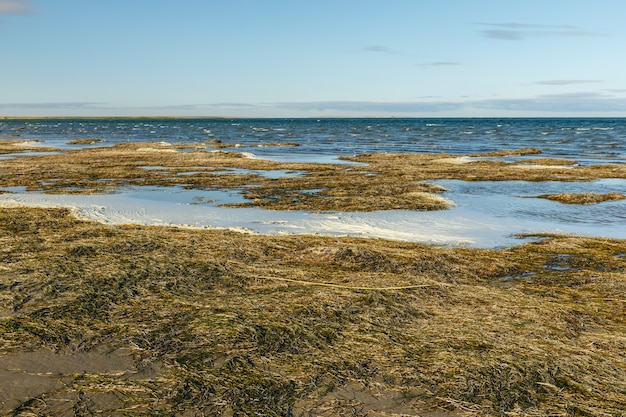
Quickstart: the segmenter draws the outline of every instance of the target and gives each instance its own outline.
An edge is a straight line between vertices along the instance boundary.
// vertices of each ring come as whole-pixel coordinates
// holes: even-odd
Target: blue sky
[[[626,1],[622,0],[314,0],[0,0],[0,116],[204,116],[303,117],[346,116],[429,117],[626,116],[626,24]]]

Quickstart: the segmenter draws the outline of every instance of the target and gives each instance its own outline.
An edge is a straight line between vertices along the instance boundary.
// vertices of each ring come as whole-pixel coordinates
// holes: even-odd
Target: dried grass
[[[603,193],[605,194],[588,192],[586,193],[571,193],[549,194],[538,195],[538,198],[542,198],[567,204],[594,204],[609,201],[626,200],[626,195],[619,193]]]
[[[626,241],[556,236],[504,250],[454,249],[379,240],[301,236],[274,237],[245,235],[232,232],[132,226],[110,226],[76,220],[66,209],[0,209],[0,258],[0,355],[49,349],[66,353],[124,348],[130,352],[134,365],[123,373],[94,372],[46,376],[60,382],[57,389],[34,395],[5,414],[16,415],[64,415],[70,413],[117,415],[209,415],[268,416],[417,414],[436,409],[453,416],[623,416],[626,412]]]
[[[368,170],[386,176],[391,175],[406,181],[426,181],[436,179],[457,179],[471,181],[503,181],[514,180],[537,181],[590,181],[602,178],[626,178],[626,164],[616,164],[578,165],[575,161],[540,158],[521,161],[515,161],[507,162],[487,159],[494,154],[488,154],[470,155],[478,159],[470,160],[462,164],[448,164],[440,162],[442,158],[450,158],[454,155],[444,154],[368,154],[342,159],[369,164]],[[513,154],[515,151],[503,151],[496,154]],[[519,169],[531,166],[535,167],[532,169]]]
[[[487,153],[479,154],[474,154],[470,156],[478,157],[497,157],[516,156],[537,155],[542,153],[540,149],[536,148],[519,148],[521,149],[506,150],[496,151]]]
[[[452,203],[440,195],[446,190],[427,182],[439,179],[485,180],[572,181],[589,181],[600,178],[626,178],[626,165],[607,164],[579,166],[575,162],[541,158],[517,162],[507,162],[488,160],[495,154],[474,155],[477,159],[462,159],[458,156],[446,154],[369,154],[343,159],[368,164],[364,166],[348,166],[341,164],[282,163],[246,157],[243,153],[222,150],[235,145],[211,141],[201,144],[172,144],[164,142],[124,143],[113,146],[60,151],[52,155],[26,156],[0,161],[0,187],[24,186],[30,191],[83,194],[112,192],[122,187],[152,185],[207,189],[240,189],[247,201],[234,206],[250,206],[284,210],[365,211],[402,209],[407,210],[439,210],[449,208]],[[258,171],[284,170],[301,173],[299,175],[277,178],[259,175]],[[536,149],[499,151],[496,156],[538,154]],[[16,152],[16,144],[24,141],[4,141],[0,146],[0,152]],[[50,149],[34,146],[26,149],[41,151]],[[292,142],[275,146],[295,146]],[[239,173],[227,172],[231,169],[240,169]],[[444,163],[461,161],[465,163]]]
[[[80,139],[68,141],[67,144],[72,145],[86,145],[98,143],[105,142],[105,140],[100,138],[83,138],[85,139]]]
[[[20,403],[0,411],[9,415],[222,415],[227,416],[400,415],[436,409],[451,416],[622,416],[626,414],[626,241],[545,235],[541,241],[504,250],[452,249],[389,241],[305,236],[276,237],[243,235],[233,232],[133,226],[113,227],[74,219],[68,210],[3,208],[0,212],[0,356],[47,349],[70,355],[107,349],[130,351],[132,366],[122,372],[66,372],[36,375],[53,380],[58,388],[41,392],[25,391]],[[133,185],[172,185],[196,188],[243,188],[250,205],[269,208],[318,210],[445,209],[451,204],[439,195],[446,190],[426,182],[433,179],[586,181],[601,178],[626,178],[624,165],[577,166],[574,162],[540,159],[523,162],[496,162],[485,157],[538,154],[534,148],[475,156],[461,164],[441,163],[456,155],[374,154],[345,158],[367,166],[270,162],[222,150],[235,145],[213,142],[191,145],[157,142],[65,151],[54,155],[26,156],[0,161],[0,187],[24,186],[31,190],[61,193],[99,193]],[[301,175],[274,179],[252,173],[224,173],[229,168],[299,171]],[[23,141],[2,141],[0,153],[51,150]],[[19,369],[1,375],[7,378],[20,377]],[[518,169],[529,162],[533,170]]]

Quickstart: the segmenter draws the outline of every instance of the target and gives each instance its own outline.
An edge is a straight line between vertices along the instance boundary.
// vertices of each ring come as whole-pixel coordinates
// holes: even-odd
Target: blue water
[[[126,119],[56,119],[0,120],[0,139],[30,139],[43,141],[45,145],[63,148],[78,146],[66,144],[72,140],[90,138],[104,139],[104,142],[87,146],[105,146],[128,141],[166,141],[172,143],[201,143],[210,140],[220,140],[225,143],[238,144],[246,151],[280,160],[327,160],[339,156],[347,156],[372,152],[415,152],[463,154],[481,153],[527,147],[540,148],[542,156],[576,160],[583,164],[602,162],[626,163],[626,118],[595,118],[517,119],[473,118],[469,119]],[[299,147],[262,147],[268,143],[297,142]]]
[[[342,213],[274,212],[258,209],[231,209],[219,207],[219,203],[240,201],[239,190],[216,190],[210,191],[155,188],[139,188],[124,190],[115,195],[89,196],[47,196],[11,189],[9,194],[0,194],[0,203],[54,205],[78,207],[84,216],[111,223],[174,224],[204,227],[231,227],[269,234],[300,233],[343,234],[455,245],[487,247],[508,246],[519,242],[514,234],[548,232],[626,238],[626,200],[589,205],[566,205],[536,197],[541,194],[568,192],[626,193],[626,179],[606,179],[592,182],[536,182],[514,181],[491,182],[435,181],[451,191],[442,194],[456,205],[448,210],[433,212],[398,211],[367,213]],[[148,141],[197,144],[217,140],[237,146],[231,150],[254,153],[257,157],[290,162],[339,162],[338,157],[375,152],[411,152],[467,155],[522,148],[537,148],[543,153],[525,158],[550,157],[577,161],[581,164],[626,163],[626,119],[596,119],[117,119],[104,120],[82,119],[0,120],[0,140],[39,140],[41,145],[65,149],[105,146],[131,141]],[[90,145],[70,145],[69,141],[86,138],[104,139],[103,142]],[[301,174],[293,171],[271,171],[266,175],[285,176]],[[278,147],[266,145],[295,141],[299,146]],[[5,154],[1,160],[14,156]]]

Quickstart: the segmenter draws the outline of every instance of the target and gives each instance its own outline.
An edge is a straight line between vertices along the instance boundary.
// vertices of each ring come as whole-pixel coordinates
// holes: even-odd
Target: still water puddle
[[[259,170],[236,168],[229,168],[223,171],[212,172],[215,174],[227,174],[250,175],[255,175],[270,179],[275,179],[292,177],[296,177],[301,175],[304,173],[301,171],[287,170]]]
[[[613,225],[624,232],[623,237],[626,237],[626,229],[622,229],[626,223],[626,201],[611,201],[595,204],[565,204],[537,197],[543,194],[576,193],[626,193],[626,179],[604,179],[590,182],[567,182],[549,181],[537,182],[515,181],[491,181],[471,182],[456,180],[435,181],[433,182],[452,191],[445,196],[454,201],[458,209],[472,210],[494,218],[509,218],[521,225],[527,222],[547,222],[561,226],[580,224],[581,226],[606,225]]]
[[[0,154],[0,160],[7,160],[16,158],[21,157],[39,156],[43,156],[56,155],[61,154],[61,152],[49,151],[44,151],[40,152],[34,151],[18,151],[4,154]]]
[[[167,171],[174,169],[192,169],[192,171],[179,172],[178,175],[182,176],[202,174],[221,175],[226,175],[230,174],[235,175],[254,175],[270,179],[286,178],[299,176],[303,174],[303,171],[291,170],[268,170],[236,168],[226,168],[218,170],[208,167],[197,166],[195,167],[177,167],[155,166],[141,166],[140,168],[151,171]]]
[[[202,190],[198,189],[188,189],[181,187],[161,187],[154,186],[150,187],[133,187],[112,195],[112,198],[119,197],[132,200],[144,201],[148,205],[158,202],[162,202],[179,205],[198,204],[207,204],[214,206],[225,204],[233,204],[245,201],[240,190],[236,189]]]
[[[456,206],[448,210],[427,212],[396,210],[364,213],[346,212],[312,212],[267,210],[256,208],[227,208],[219,205],[245,201],[240,190],[202,190],[177,187],[137,187],[106,195],[52,195],[25,192],[21,189],[5,189],[8,193],[0,194],[0,204],[52,207],[74,207],[83,217],[111,224],[175,225],[184,227],[227,228],[262,234],[308,234],[341,235],[388,239],[457,246],[486,247],[504,247],[522,243],[515,234],[553,233],[626,238],[626,201],[615,201],[589,205],[567,205],[535,197],[541,194],[568,192],[626,192],[626,180],[607,180],[579,183],[506,181],[500,182],[467,182],[455,181],[434,181],[450,191],[444,195],[455,202]]]

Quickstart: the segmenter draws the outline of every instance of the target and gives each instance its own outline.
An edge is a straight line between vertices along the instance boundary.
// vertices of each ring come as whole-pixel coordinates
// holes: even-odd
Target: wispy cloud
[[[400,55],[401,53],[383,45],[370,45],[363,48],[362,47],[362,51],[366,52],[375,53],[389,54],[396,55]]]
[[[35,110],[42,109],[71,109],[94,108],[99,108],[103,103],[79,102],[41,102],[39,103],[0,103],[0,109],[9,109],[7,110],[16,109],[31,109]]]
[[[561,100],[587,100],[610,99],[614,97],[613,95],[603,93],[599,92],[568,92],[570,93],[550,94],[544,94],[536,97],[540,99]]]
[[[31,4],[25,0],[0,0],[0,14],[5,14],[24,13],[28,12],[32,10]]]
[[[258,106],[255,104],[248,103],[234,102],[224,102],[226,103],[222,103],[204,104],[200,106],[205,107],[212,107],[231,108],[253,108]]]
[[[601,83],[605,81],[599,80],[572,80],[564,79],[562,80],[549,80],[537,81],[536,84],[543,85],[551,85],[555,86],[568,85],[576,84],[597,83]]]
[[[508,115],[512,117],[531,114],[548,116],[554,114],[573,116],[595,114],[626,116],[626,98],[615,92],[582,92],[558,94],[547,94],[524,98],[503,98],[479,100],[464,99],[454,100],[446,100],[439,97],[424,97],[411,101],[384,102],[376,101],[320,101],[298,102],[256,103],[216,103],[165,105],[141,107],[116,106],[104,103],[80,102],[16,103],[0,103],[0,109],[3,113],[23,115],[176,115],[184,116],[193,115],[223,115],[247,117],[279,117],[287,115],[301,117],[315,117],[321,115],[344,115],[353,117],[364,116],[404,116],[411,117],[445,115],[461,116],[478,114],[491,115]]]
[[[599,35],[574,26],[566,25],[549,25],[529,24],[509,22],[510,23],[478,23],[478,25],[488,27],[480,31],[484,36],[491,39],[502,40],[519,41],[531,37],[570,37],[593,36]]]
[[[189,104],[167,105],[143,107],[141,109],[160,110],[192,111],[202,111],[214,109],[242,109],[259,108],[258,104],[251,103],[231,102],[224,102],[222,103],[201,103]]]
[[[530,98],[523,98],[497,99],[478,101],[467,103],[480,108],[506,110],[532,111],[549,113],[553,112],[572,113],[597,112],[611,113],[620,112],[626,112],[626,99],[617,97],[613,95],[599,92],[583,92],[575,92],[556,94],[548,94],[540,95]]]
[[[438,112],[443,111],[456,110],[462,107],[459,103],[447,102],[387,102],[365,101],[320,101],[316,102],[289,102],[276,104],[277,107],[291,110],[325,112],[345,112],[368,113],[372,114],[381,113],[405,113],[428,112]]]
[[[499,23],[490,23],[482,22],[476,24],[482,25],[503,28],[514,30],[534,30],[538,29],[545,30],[573,30],[578,29],[574,26],[568,25],[555,25],[533,24],[511,22]]]
[[[626,113],[626,99],[621,98],[617,98],[599,93],[585,92],[578,93],[559,94],[549,95],[543,95],[532,98],[516,99],[499,99],[471,102],[467,103],[472,107],[491,110],[498,110],[528,112],[555,113],[568,113],[572,114],[581,113]]]
[[[417,66],[432,67],[453,66],[457,66],[462,65],[462,64],[458,62],[446,61],[437,61],[433,62],[426,62],[418,64],[417,65]]]
[[[626,113],[626,99],[617,97],[607,94],[592,92],[580,92],[576,93],[541,95],[529,98],[511,98],[480,100],[450,101],[436,100],[423,100],[411,102],[338,101],[300,102],[278,103],[274,104],[275,108],[311,112],[369,114],[414,114],[452,112],[462,113],[474,109],[489,111],[504,111],[513,113],[517,112],[566,113],[591,113],[595,112],[614,113],[618,112]]]
[[[527,35],[522,32],[510,30],[484,30],[480,32],[482,32],[484,36],[491,39],[506,40],[511,40],[516,41],[521,40]]]

